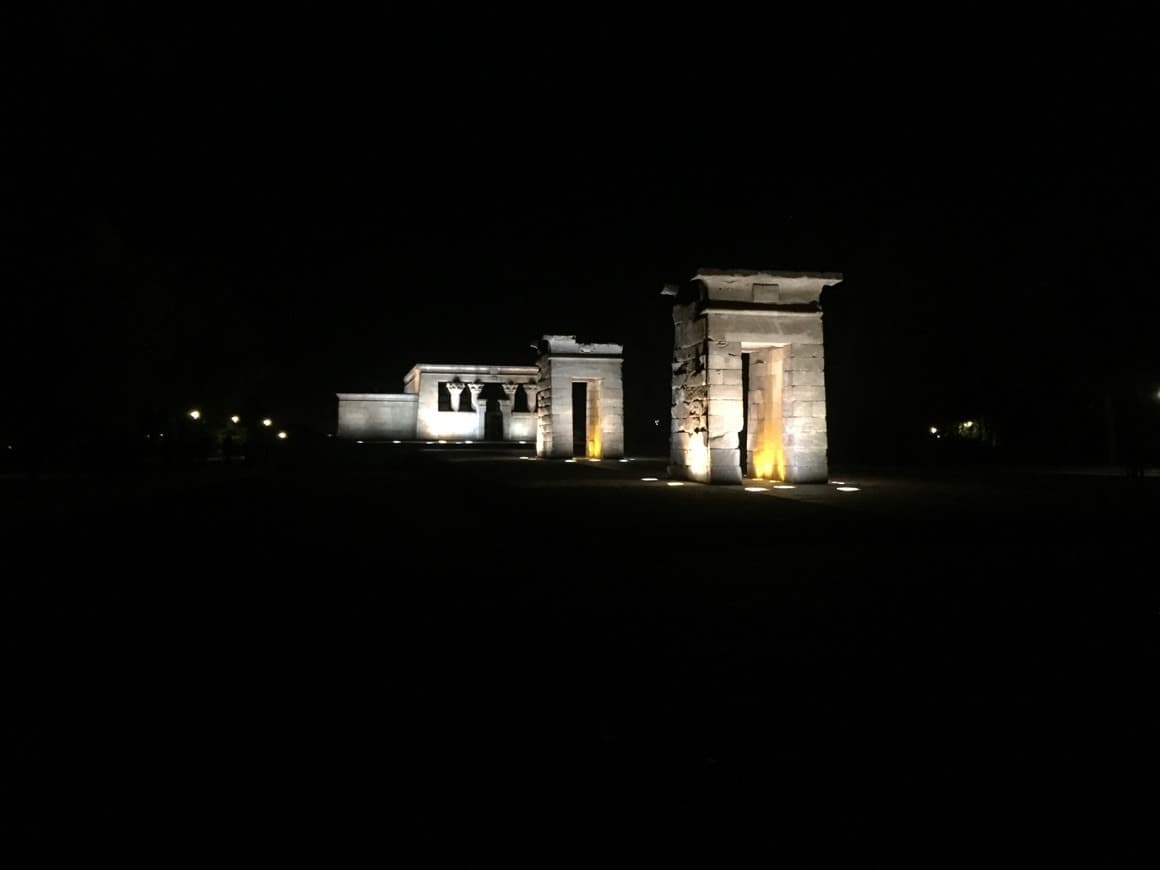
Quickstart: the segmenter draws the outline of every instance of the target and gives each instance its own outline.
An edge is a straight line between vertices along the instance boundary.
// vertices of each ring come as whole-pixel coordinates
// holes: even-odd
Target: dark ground
[[[547,865],[592,848],[600,855],[726,853],[745,844],[786,858],[804,845],[819,860],[835,848],[916,850],[933,862],[978,852],[992,856],[1131,849],[1153,818],[1157,761],[1155,528],[1160,480],[956,468],[908,475],[837,470],[859,493],[810,486],[779,494],[665,484],[659,462],[571,464],[518,460],[516,453],[329,444],[330,449],[277,466],[0,480],[6,539],[6,840],[29,858],[114,857],[169,863],[192,855],[218,863],[296,858],[527,857]]]

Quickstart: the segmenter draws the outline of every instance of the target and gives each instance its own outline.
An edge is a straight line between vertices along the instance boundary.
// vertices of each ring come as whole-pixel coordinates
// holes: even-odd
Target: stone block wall
[[[338,438],[363,440],[413,440],[416,436],[418,396],[407,394],[338,394],[338,411],[337,432]]]
[[[784,479],[792,483],[825,482],[828,477],[826,409],[823,344],[793,344],[786,348],[784,363],[784,382],[782,396],[782,426],[786,466]]]

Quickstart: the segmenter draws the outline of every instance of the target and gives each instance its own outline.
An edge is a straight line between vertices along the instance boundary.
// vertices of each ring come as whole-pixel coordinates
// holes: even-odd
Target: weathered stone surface
[[[706,385],[709,381],[709,373],[703,369],[699,369],[686,374],[674,375],[673,380],[674,385],[682,384],[691,386]]]
[[[824,364],[823,358],[815,356],[805,356],[791,355],[786,362],[785,367],[787,371],[822,371]]]
[[[764,304],[778,304],[781,300],[780,285],[767,283],[756,283],[752,285],[753,302]]]
[[[783,389],[783,401],[789,402],[800,401],[825,401],[825,388],[822,386],[785,386]]]
[[[743,374],[739,366],[737,369],[729,370],[719,369],[707,371],[707,383],[710,385],[725,384],[730,385],[741,385],[743,382]]]
[[[740,402],[743,398],[743,388],[741,384],[732,385],[722,384],[720,385],[713,385],[709,387],[710,394],[714,402],[720,402],[723,400],[735,399]]]
[[[801,344],[816,345],[822,342],[822,323],[819,314],[780,314],[776,312],[757,314],[730,311],[709,313],[709,335],[716,337],[727,337],[732,341],[743,342],[753,345],[792,345]]]
[[[721,396],[716,393],[717,387],[710,387],[709,410],[710,414],[723,415],[735,415],[739,417],[744,413],[744,404],[739,397],[725,396]]]
[[[692,320],[696,316],[697,302],[692,302],[685,304],[678,304],[673,307],[673,320],[675,324]]]
[[[685,346],[697,344],[706,338],[707,324],[703,317],[697,319],[676,324],[676,346]]]
[[[748,280],[735,280],[730,279],[719,281],[705,281],[709,300],[753,302],[752,282]]]
[[[732,431],[740,431],[743,425],[743,418],[739,415],[730,415],[726,416],[709,414],[708,417],[708,427],[710,432],[714,434],[721,434]]]
[[[793,402],[793,417],[810,417],[815,418],[820,417],[824,418],[826,410],[824,402]]]
[[[741,350],[739,346],[734,350],[727,350],[711,345],[709,350],[708,361],[708,369],[713,370],[740,370],[742,366]]]
[[[806,432],[797,434],[789,433],[784,435],[784,444],[786,448],[793,448],[811,450],[826,450],[827,446],[827,434],[824,432]]]
[[[786,434],[808,432],[825,432],[826,428],[826,418],[823,416],[789,416],[791,417],[782,419],[782,428]]]
[[[710,437],[709,442],[710,449],[733,449],[739,447],[739,436],[737,432],[730,432]]]
[[[828,478],[828,465],[824,451],[812,450],[795,451],[789,455],[789,461],[786,468],[786,480],[792,483],[825,483]]]
[[[740,464],[740,452],[737,448],[727,449],[712,449],[708,450],[710,454],[710,480],[714,483],[740,483],[742,479]]]
[[[792,386],[824,386],[824,374],[820,371],[795,371],[787,373]]]

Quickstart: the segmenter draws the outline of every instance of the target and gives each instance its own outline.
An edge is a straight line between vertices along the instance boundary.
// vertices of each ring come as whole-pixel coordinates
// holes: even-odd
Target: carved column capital
[[[510,381],[501,385],[508,401],[513,401],[519,385],[518,385]]]
[[[485,384],[476,382],[472,383],[466,385],[470,392],[473,407],[478,411],[483,410],[482,398],[482,394]]]
[[[454,381],[446,384],[447,389],[449,393],[451,406],[453,411],[458,411],[460,406],[461,395],[466,385],[458,381]]]

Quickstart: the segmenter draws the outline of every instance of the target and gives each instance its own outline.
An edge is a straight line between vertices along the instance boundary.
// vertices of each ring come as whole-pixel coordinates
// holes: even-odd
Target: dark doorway
[[[497,401],[486,399],[481,396],[480,401],[485,403],[484,430],[484,439],[491,441],[502,441],[504,437],[503,426],[503,413]]]
[[[587,453],[587,384],[583,382],[572,382],[573,440],[573,457],[585,457]]]
[[[748,432],[750,368],[751,354],[742,352],[742,365],[741,369],[742,377],[742,408],[743,412],[742,427],[739,433],[739,460],[742,478],[748,477]]]

